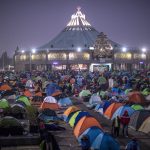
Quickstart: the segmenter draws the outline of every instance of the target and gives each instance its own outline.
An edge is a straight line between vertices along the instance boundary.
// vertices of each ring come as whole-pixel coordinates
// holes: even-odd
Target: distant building
[[[85,69],[93,71],[94,70],[112,69],[117,70],[128,70],[135,69],[150,68],[150,52],[145,49],[141,50],[137,48],[123,48],[123,46],[109,39],[103,32],[99,32],[92,27],[90,23],[86,20],[85,15],[81,11],[79,7],[76,13],[71,16],[71,19],[67,25],[56,37],[46,44],[39,47],[35,50],[23,51],[17,49],[14,56],[15,68],[16,71],[25,70],[63,70],[69,69],[74,70],[85,70]]]

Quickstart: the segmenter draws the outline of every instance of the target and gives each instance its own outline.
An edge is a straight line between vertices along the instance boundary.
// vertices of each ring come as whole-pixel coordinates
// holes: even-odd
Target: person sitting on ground
[[[127,143],[125,150],[140,150],[140,146],[139,145],[136,138],[132,138],[132,140]]]

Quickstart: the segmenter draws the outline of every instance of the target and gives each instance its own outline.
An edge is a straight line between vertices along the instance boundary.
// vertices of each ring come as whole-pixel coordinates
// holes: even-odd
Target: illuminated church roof
[[[86,20],[85,14],[82,13],[80,7],[78,7],[77,10],[77,12],[72,15],[70,20],[67,25],[56,37],[46,44],[38,48],[38,50],[76,50],[80,47],[83,50],[88,50],[89,48],[89,47],[93,46],[96,39],[99,34],[99,32],[92,27],[90,23]],[[113,45],[117,43],[110,41]]]

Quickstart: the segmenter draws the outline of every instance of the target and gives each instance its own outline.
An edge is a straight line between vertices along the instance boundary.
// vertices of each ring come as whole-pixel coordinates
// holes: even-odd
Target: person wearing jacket
[[[117,137],[119,136],[120,124],[120,120],[119,116],[117,116],[113,119],[112,123],[112,127],[113,135]]]
[[[121,121],[122,127],[123,125],[122,132],[123,136],[129,137],[128,136],[128,125],[130,121],[130,117],[129,116],[128,111],[125,111],[123,115],[121,117]]]

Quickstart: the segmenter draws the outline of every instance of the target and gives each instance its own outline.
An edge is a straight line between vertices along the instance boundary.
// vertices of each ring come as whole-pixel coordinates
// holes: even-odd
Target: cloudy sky
[[[145,47],[150,50],[150,0],[0,0],[0,55],[3,51],[7,51],[10,56],[12,56],[17,46],[21,49],[30,49],[38,47],[46,43],[55,37],[66,25],[69,21],[72,14],[76,12],[76,7],[81,6],[81,10],[86,16],[86,18],[90,23],[93,26],[100,32],[104,32],[112,40],[121,44],[125,46],[138,47],[140,48]]]

